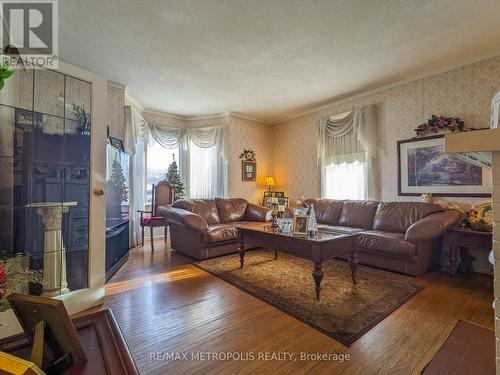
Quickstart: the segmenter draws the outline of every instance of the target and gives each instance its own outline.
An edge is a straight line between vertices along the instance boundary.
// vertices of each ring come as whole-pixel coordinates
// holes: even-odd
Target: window
[[[190,155],[190,165],[189,169],[190,173],[190,183],[188,189],[190,198],[214,198],[217,194],[217,175],[218,177],[217,162],[218,154],[216,146],[208,148],[202,148],[191,142],[189,151]]]
[[[367,192],[368,170],[366,162],[356,160],[352,162],[344,162],[340,164],[331,163],[325,167],[325,197],[331,199],[367,199]]]
[[[162,146],[158,143],[147,147],[147,157],[146,196],[146,204],[151,204],[152,196],[152,184],[156,184],[160,181],[165,179],[169,166],[172,162],[174,157],[178,164],[179,162],[179,149],[168,149]]]

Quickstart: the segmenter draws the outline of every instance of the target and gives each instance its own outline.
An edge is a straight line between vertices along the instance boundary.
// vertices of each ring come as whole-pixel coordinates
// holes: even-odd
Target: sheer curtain
[[[318,134],[318,161],[321,166],[321,196],[326,198],[341,199],[374,199],[374,187],[372,167],[373,160],[376,156],[376,118],[375,105],[356,109],[339,118],[323,118],[320,122],[320,126]]]
[[[131,246],[136,246],[140,243],[141,233],[139,218],[136,211],[145,209],[146,181],[146,149],[148,137],[148,127],[146,122],[138,112],[134,110],[129,106],[125,106],[125,135],[124,144],[125,150],[130,156],[130,172],[129,176],[130,184],[130,197],[129,226],[130,224],[129,238]]]
[[[213,146],[206,148],[201,148],[191,141],[190,148],[190,173],[189,198],[211,198],[219,196],[217,189],[217,179],[219,167],[217,161],[217,147]]]

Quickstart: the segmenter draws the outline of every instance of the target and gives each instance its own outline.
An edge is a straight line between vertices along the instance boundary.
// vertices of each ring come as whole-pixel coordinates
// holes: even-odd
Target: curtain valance
[[[125,116],[125,127],[124,144],[125,150],[129,155],[133,156],[136,152],[136,143],[147,141],[149,134],[149,128],[147,123],[138,111],[133,110],[131,106],[124,106]]]
[[[370,158],[376,158],[377,129],[376,128],[376,108],[374,105],[358,108],[350,112],[344,117],[335,119],[330,117],[325,117],[321,119],[318,135],[318,163],[325,157],[330,158],[336,156],[365,152]]]
[[[318,133],[318,138],[317,153],[318,163],[321,167],[322,180],[321,191],[323,197],[325,190],[324,174],[326,165],[358,162],[367,162],[370,176],[370,181],[368,181],[368,187],[369,195],[373,196],[373,181],[371,167],[372,159],[376,158],[377,131],[376,124],[376,107],[374,105],[357,108],[351,111],[341,118],[323,117],[320,121]]]
[[[191,144],[201,148],[209,148],[215,146],[218,154],[216,165],[217,170],[216,193],[218,197],[226,197],[228,190],[228,172],[227,153],[228,141],[227,143],[228,131],[227,126],[222,125],[209,127],[197,128],[174,128],[154,123],[147,123],[137,111],[133,110],[130,106],[125,106],[126,121],[125,144],[130,155],[134,155],[138,144],[144,145],[151,144],[155,142],[168,149],[172,149],[179,148],[179,167],[182,178],[189,191],[189,187],[191,183],[190,163],[190,152]],[[145,163],[142,164],[142,169],[145,169]]]

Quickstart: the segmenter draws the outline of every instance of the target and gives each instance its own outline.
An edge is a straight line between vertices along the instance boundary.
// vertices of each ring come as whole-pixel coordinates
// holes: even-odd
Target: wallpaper
[[[327,107],[278,124],[274,128],[274,173],[278,185],[292,197],[303,195],[307,197],[320,196],[320,175],[316,157],[316,141],[318,124],[321,117],[344,112],[363,105],[373,104],[377,105],[378,141],[377,159],[374,167],[377,199],[385,201],[398,200],[419,200],[419,197],[397,197],[397,141],[413,137],[415,127],[424,122],[433,114],[459,117],[464,120],[467,127],[474,128],[489,127],[490,102],[495,93],[500,90],[500,56],[485,60],[456,69],[380,91],[331,104]],[[466,206],[485,200],[466,198],[447,199]]]
[[[107,124],[110,130],[110,136],[124,141],[125,127],[124,109],[125,97],[125,90],[123,89],[111,86],[108,86],[107,107]]]
[[[273,127],[269,125],[235,116],[229,115],[229,197],[242,197],[253,203],[257,204],[262,203],[263,192],[265,189],[264,180],[267,175],[272,175],[274,147],[273,143]],[[243,182],[241,172],[241,160],[238,155],[245,149],[251,149],[256,152],[257,170],[257,177],[256,182]]]

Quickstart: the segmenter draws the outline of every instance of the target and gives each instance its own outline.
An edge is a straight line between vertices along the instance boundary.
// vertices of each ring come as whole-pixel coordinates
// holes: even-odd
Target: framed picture
[[[257,169],[255,161],[242,161],[242,181],[245,182],[255,182],[256,180]]]
[[[112,146],[123,152],[125,152],[124,148],[123,143],[122,141],[118,139],[113,137],[109,137],[110,143]]]
[[[263,203],[261,204],[264,206],[266,206],[266,198],[272,197],[279,198],[285,198],[284,193],[285,192],[266,191],[268,190],[264,191]],[[288,203],[288,199],[287,197],[287,201]]]
[[[63,302],[59,300],[35,296],[16,294],[11,294],[7,298],[29,341],[33,343],[32,360],[38,366],[46,371],[52,367],[64,368],[85,363],[87,359],[79,338],[68,314]],[[44,352],[44,347],[50,348],[50,353]]]
[[[308,234],[308,226],[309,216],[305,215],[295,215],[293,219],[293,233],[294,235],[307,236]]]
[[[398,160],[398,196],[419,196],[423,193],[431,193],[435,196],[458,197],[490,197],[492,178],[491,169],[481,167],[468,161],[454,154],[445,154],[444,149],[444,135],[404,140],[397,142]]]

